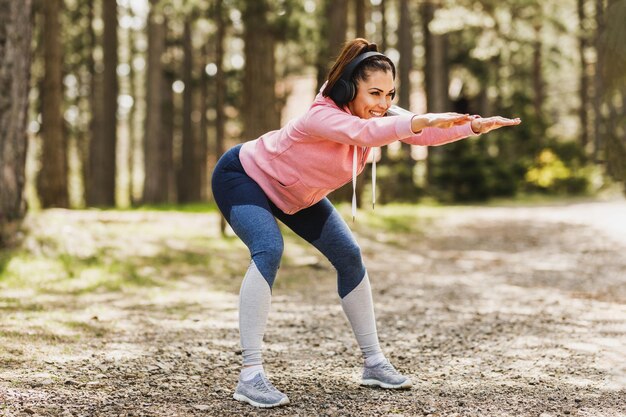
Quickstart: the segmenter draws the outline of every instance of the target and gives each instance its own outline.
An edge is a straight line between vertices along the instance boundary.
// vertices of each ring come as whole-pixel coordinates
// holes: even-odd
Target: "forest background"
[[[626,30],[622,24],[626,16],[626,1],[614,0],[541,1],[537,0],[475,1],[331,0],[124,0],[110,1],[56,0],[17,2],[2,0],[5,21],[16,3],[30,19],[11,27],[3,24],[3,32],[31,36],[32,57],[15,77],[30,77],[25,118],[28,148],[23,136],[2,134],[2,154],[3,182],[2,224],[13,223],[29,208],[128,207],[142,205],[210,202],[210,174],[217,158],[231,145],[258,137],[305,112],[345,40],[359,36],[375,42],[398,66],[398,104],[415,112],[453,111],[523,118],[523,125],[440,148],[383,148],[379,201],[417,201],[426,197],[445,202],[474,201],[532,193],[565,194],[593,193],[626,178]],[[3,117],[1,132],[21,126]],[[369,191],[361,180],[359,197],[363,203]],[[341,189],[331,197],[337,201],[347,198]],[[21,199],[20,188],[25,188],[27,205]]]
[[[364,35],[397,64],[398,104],[415,112],[455,111],[522,118],[522,125],[440,147],[384,147],[378,154],[378,207],[370,211],[369,168],[359,180],[360,213],[350,227],[360,243],[371,275],[380,337],[393,362],[414,378],[415,389],[398,394],[358,387],[359,352],[336,298],[335,270],[315,249],[285,228],[285,253],[273,292],[271,325],[266,336],[268,368],[294,405],[274,411],[275,415],[543,415],[625,416],[626,366],[623,359],[626,342],[626,199],[613,197],[626,189],[626,0],[413,0],[0,0],[0,415],[132,415],[174,416],[257,415],[245,405],[230,400],[241,360],[237,324],[237,293],[250,256],[246,246],[225,230],[212,199],[209,179],[217,158],[232,145],[255,138],[305,112],[344,40]],[[347,219],[349,191],[339,190],[330,196]]]

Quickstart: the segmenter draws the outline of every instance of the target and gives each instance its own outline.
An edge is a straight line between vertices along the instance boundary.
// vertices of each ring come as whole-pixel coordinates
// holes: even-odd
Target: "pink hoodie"
[[[240,152],[240,160],[247,174],[258,183],[272,202],[286,214],[293,214],[318,202],[330,193],[350,181],[353,175],[353,161],[357,161],[356,173],[362,172],[372,147],[383,146],[398,140],[415,145],[429,146],[446,144],[466,137],[475,135],[469,123],[448,129],[426,128],[416,135],[411,129],[412,114],[364,119],[351,114],[347,108],[341,109],[329,98],[319,93],[306,114],[289,122],[279,130],[269,132],[255,140],[244,143]]]

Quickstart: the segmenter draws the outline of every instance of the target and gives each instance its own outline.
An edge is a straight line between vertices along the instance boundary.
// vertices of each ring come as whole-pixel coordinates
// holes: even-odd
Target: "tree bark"
[[[185,21],[184,25],[183,40],[183,49],[184,53],[183,64],[183,81],[185,87],[183,93],[183,110],[182,143],[181,164],[179,170],[177,193],[179,203],[197,202],[200,201],[200,190],[201,186],[199,164],[198,145],[194,133],[192,123],[193,99],[193,53],[191,31],[191,22],[189,16]]]
[[[208,200],[209,183],[208,178],[209,148],[209,137],[208,133],[209,125],[207,118],[207,114],[209,107],[208,99],[209,97],[209,84],[208,75],[205,70],[208,60],[211,55],[211,43],[207,42],[201,50],[204,60],[199,63],[200,81],[199,90],[197,93],[198,106],[200,114],[198,129],[199,156],[198,161],[200,173],[200,198],[203,202]]]
[[[216,0],[216,24],[217,28],[216,33],[216,61],[217,71],[215,77],[215,107],[216,111],[215,128],[215,148],[216,162],[224,152],[225,130],[226,117],[224,110],[226,94],[226,80],[224,70],[224,47],[226,28],[226,23],[223,12],[223,0]],[[220,215],[220,231],[224,237],[226,233],[226,221],[224,217]]]
[[[145,175],[142,202],[149,204],[166,202],[168,194],[167,179],[169,174],[165,170],[162,164],[163,156],[163,136],[162,126],[163,116],[162,111],[163,93],[163,67],[161,58],[165,50],[166,28],[165,19],[159,8],[159,0],[151,0],[151,7],[148,20],[148,43],[146,77],[147,88],[144,148],[144,171]]]
[[[27,135],[26,131],[30,73],[32,23],[31,9],[32,5],[30,0],[0,0],[0,92],[0,163],[0,248],[12,243],[26,211],[26,205],[23,195],[25,180],[25,164],[27,145]]]
[[[411,92],[410,75],[412,68],[413,46],[411,22],[411,18],[408,0],[399,0],[398,48],[400,55],[400,59],[398,65],[399,87],[399,106],[409,110],[410,107],[410,96]],[[411,198],[415,188],[413,177],[413,173],[416,163],[411,154],[411,145],[406,143],[401,143],[401,155],[398,169],[395,170],[397,176],[394,176],[396,184],[395,188],[403,195],[393,196],[394,199],[399,198]]]
[[[580,71],[580,81],[579,94],[580,100],[579,117],[581,126],[580,141],[582,148],[585,150],[589,142],[589,82],[588,72],[587,71],[588,65],[585,54],[588,47],[588,32],[586,26],[587,17],[585,10],[585,0],[578,0],[577,5],[579,24],[579,47]]]
[[[62,0],[50,0],[43,2],[44,27],[43,32],[43,44],[45,74],[42,81],[42,124],[41,129],[42,143],[41,169],[38,176],[37,185],[40,201],[43,208],[69,206],[68,183],[67,141],[64,130],[63,107],[62,56],[61,29],[60,18],[62,11]]]
[[[347,0],[324,0],[323,17],[320,30],[321,32],[321,40],[317,58],[317,86],[316,93],[326,80],[329,70],[334,60],[339,54],[345,41],[346,35],[348,8],[348,4]]]
[[[380,51],[384,53],[387,49],[387,36],[386,7],[386,0],[381,0],[380,4],[381,20],[381,36],[380,34],[381,42],[381,46]]]
[[[101,100],[101,105],[96,105],[93,110],[102,114],[93,116],[96,120],[90,145],[90,164],[89,171],[90,175],[87,204],[91,206],[110,207],[115,205],[117,130],[117,103],[118,91],[117,68],[118,61],[117,12],[117,3],[110,1],[102,1],[102,13],[104,28],[102,39],[103,51],[103,58],[101,80],[101,85],[96,87],[94,94],[97,100]]]
[[[165,199],[161,202],[170,203],[176,202],[176,185],[174,149],[174,143],[175,121],[174,114],[175,110],[174,95],[172,86],[176,79],[176,74],[171,65],[167,65],[164,69],[163,75],[161,111],[162,118],[161,122],[160,155],[161,158],[159,166],[165,173],[165,181],[162,186],[165,190]]]
[[[602,140],[604,117],[602,110],[602,103],[604,98],[603,73],[604,49],[602,43],[603,30],[605,21],[604,16],[604,0],[596,0],[596,27],[595,40],[596,58],[594,78],[594,141],[593,158],[595,162],[600,162],[602,144]]]
[[[380,7],[381,19],[380,42],[379,51],[383,53],[387,50],[387,37],[386,33],[387,29],[386,14],[386,0],[381,0],[379,7]],[[388,147],[380,147],[380,163],[385,164],[389,162],[389,156]]]
[[[365,38],[366,13],[367,9],[367,5],[365,0],[355,0],[355,27],[356,37],[361,38]]]
[[[448,92],[449,78],[447,56],[447,35],[442,35],[434,34],[430,31],[429,26],[430,22],[434,19],[435,12],[438,6],[430,2],[422,4],[421,11],[422,17],[425,52],[424,76],[426,93],[427,111],[432,112],[446,112],[450,107]],[[427,162],[427,180],[430,185],[432,183],[434,168],[441,156],[441,150],[434,147],[430,147]]]
[[[247,140],[256,138],[267,132],[278,128],[280,124],[280,114],[278,110],[275,89],[276,78],[275,73],[275,36],[268,20],[269,6],[267,0],[246,0],[243,18],[245,28],[244,33],[245,47],[244,45],[245,60],[243,106],[244,138]]]
[[[138,124],[136,123],[139,112],[137,110],[139,93],[137,87],[137,73],[132,62],[138,53],[136,46],[136,36],[134,28],[130,27],[126,32],[128,56],[127,62],[129,66],[128,83],[128,90],[133,99],[133,104],[129,110],[128,119],[128,155],[127,159],[128,169],[128,200],[131,206],[136,206],[135,187],[135,168],[137,157],[136,153],[139,140],[139,133],[137,128]],[[135,16],[131,7],[128,10],[129,15],[134,18]]]
[[[539,22],[534,25],[535,35],[535,40],[533,44],[533,56],[532,75],[534,95],[533,100],[533,104],[535,115],[538,121],[544,120],[543,105],[544,107],[544,84],[542,66],[543,62],[542,50],[543,46],[542,42],[541,23]],[[542,143],[542,139],[540,135],[536,139],[537,145],[541,147]]]

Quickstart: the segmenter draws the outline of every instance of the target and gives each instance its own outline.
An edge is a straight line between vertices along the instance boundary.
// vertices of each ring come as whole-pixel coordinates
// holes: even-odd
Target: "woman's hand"
[[[486,118],[483,118],[479,116],[475,116],[471,121],[471,127],[475,134],[479,134],[486,133],[493,130],[506,126],[510,126],[517,125],[521,123],[521,118],[510,119],[499,116],[495,116]]]
[[[451,112],[446,113],[431,113],[416,115],[412,118],[411,128],[414,133],[418,133],[424,128],[428,127],[447,128],[468,123],[468,122],[472,121],[472,117],[468,114],[463,114]]]

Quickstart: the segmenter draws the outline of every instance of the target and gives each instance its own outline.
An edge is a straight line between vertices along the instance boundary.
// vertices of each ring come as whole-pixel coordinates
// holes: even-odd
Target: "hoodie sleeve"
[[[339,108],[329,99],[322,97],[320,93],[304,119],[304,128],[308,134],[343,144],[373,147],[383,146],[399,140],[410,144],[428,146],[443,145],[466,137],[475,135],[469,123],[448,129],[432,128],[426,128],[416,135],[411,129],[411,122],[414,115],[410,114],[384,117],[376,117],[365,119],[355,116]]]
[[[308,134],[329,140],[345,144],[372,147],[383,146],[396,141],[409,138],[414,135],[410,128],[412,116],[376,117],[365,119],[352,115],[340,109],[334,105],[317,103],[309,111],[304,120],[304,126]]]
[[[445,129],[439,128],[425,128],[419,133],[400,140],[413,145],[430,146],[438,146],[457,141],[470,136],[479,136],[471,129],[471,123],[467,123],[465,124]]]

